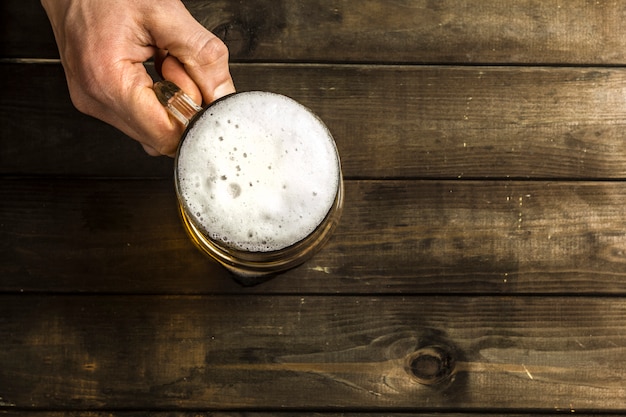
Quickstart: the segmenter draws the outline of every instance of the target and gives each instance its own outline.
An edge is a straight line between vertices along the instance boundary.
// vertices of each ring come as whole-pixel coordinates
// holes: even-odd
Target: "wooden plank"
[[[244,290],[251,293],[363,293],[420,294],[427,293],[568,294],[626,294],[626,213],[622,205],[626,198],[626,188],[622,182],[530,182],[447,181],[347,181],[344,216],[328,246],[306,264],[257,287]],[[0,180],[0,291],[155,293],[238,293],[243,290],[224,272],[193,247],[180,225],[172,181],[44,180]]]
[[[444,413],[438,412],[432,413],[416,412],[418,413],[406,412],[393,413],[387,412],[369,412],[365,411],[353,412],[343,412],[339,413],[326,411],[320,412],[281,411],[261,412],[235,412],[229,411],[223,412],[175,411],[81,411],[23,411],[12,411],[8,408],[7,411],[0,411],[0,415],[8,417],[66,417],[137,417],[272,417],[276,416],[315,417],[465,417],[475,415],[475,412],[465,413],[461,412],[453,413]],[[533,416],[539,417],[556,416],[561,415],[570,410],[556,410],[552,413],[532,413]],[[524,417],[529,414],[498,412],[499,417]],[[585,417],[597,416],[598,414],[592,414],[576,412],[576,416]],[[601,413],[606,417],[615,417],[621,416],[625,414]]]
[[[58,58],[59,54],[52,29],[40,1],[36,0],[1,0],[0,6],[0,58]]]
[[[263,89],[290,95],[312,109],[328,124],[338,144],[347,178],[590,178],[601,179],[626,177],[626,130],[622,109],[626,69],[574,68],[462,67],[265,65],[239,64],[231,67],[239,90]],[[0,88],[5,92],[0,98],[0,130],[4,138],[0,143],[0,174],[31,174],[171,177],[172,165],[168,158],[148,158],[136,143],[115,130],[74,110],[69,100],[61,67],[57,64],[6,64],[0,64]]]
[[[366,412],[368,411],[334,413],[325,411],[321,412],[280,411],[262,412],[223,412],[175,411],[77,411],[67,411],[13,411],[0,411],[0,415],[8,417],[106,417],[282,417],[358,417],[465,417],[476,414],[472,412],[468,413],[447,413],[401,412],[397,413],[383,412]],[[571,410],[556,410],[552,413],[532,413],[533,416],[540,417],[557,416]],[[525,417],[529,414],[518,414],[502,412],[497,412],[500,417]],[[576,416],[585,417],[594,417],[599,414],[592,414],[576,412]],[[603,413],[602,416],[609,417],[623,416],[624,414]]]
[[[434,417],[461,417],[469,415],[464,413],[418,413],[402,412],[398,413],[360,412],[319,412],[281,411],[277,410],[269,412],[223,412],[175,411],[65,411],[13,411],[0,411],[2,417],[272,417],[279,416],[314,417]],[[505,417],[524,417],[528,414],[519,414],[499,413],[498,415]],[[558,412],[545,414],[541,413],[533,413],[533,416],[542,417],[558,415],[563,411]],[[582,417],[591,417],[595,414],[582,414],[577,412],[576,415]],[[601,414],[607,417],[616,417],[624,414]]]
[[[0,144],[0,162],[2,174],[53,175],[132,176],[171,176],[173,165],[171,158],[149,158],[138,144],[107,124],[78,112],[71,104],[62,67],[57,61],[44,63],[0,64],[0,87],[5,92],[0,99],[0,130],[2,137]]]
[[[352,62],[459,63],[503,63],[616,64],[626,62],[626,33],[622,23],[626,15],[626,6],[621,2],[575,0],[566,2],[556,0],[540,1],[457,0],[394,2],[375,0],[360,2],[321,0],[298,2],[264,0],[242,6],[227,1],[211,2],[191,0],[185,3],[195,16],[209,28],[214,28],[221,17],[215,10],[226,10],[235,59]]]
[[[455,413],[413,413],[409,412],[389,413],[358,411],[360,412],[317,412],[283,411],[277,410],[269,412],[235,412],[229,411],[225,412],[175,411],[81,411],[23,411],[9,411],[0,411],[0,415],[4,417],[279,417],[283,416],[308,417],[463,417],[469,414],[459,412]],[[544,417],[562,414],[562,410],[554,413],[533,413],[533,416]],[[498,413],[498,415],[505,417],[524,417],[528,414],[520,414]],[[577,412],[576,416],[587,417],[595,416],[595,414],[582,414]],[[623,416],[623,414],[601,414],[607,417]]]
[[[363,2],[312,0],[295,2],[270,0],[258,0],[246,2],[187,0],[186,5],[198,20],[224,38],[229,46],[233,60],[273,61],[449,63],[584,64],[623,65],[626,61],[626,30],[622,23],[626,15],[626,5],[617,1],[595,1],[575,0],[564,2],[556,0],[536,1],[464,0],[390,2],[383,0],[370,0]],[[3,42],[0,57],[38,58],[58,56],[50,26],[37,0],[4,0],[1,4],[0,25]]]
[[[371,297],[257,296],[253,297],[117,296],[38,296],[0,295],[0,388],[3,401],[17,408],[78,410],[99,409],[171,409],[343,411],[454,411],[458,410],[554,412],[558,410],[576,412],[624,412],[626,367],[626,306],[621,298],[501,297]],[[436,373],[433,368],[448,376],[430,385],[415,376]]]

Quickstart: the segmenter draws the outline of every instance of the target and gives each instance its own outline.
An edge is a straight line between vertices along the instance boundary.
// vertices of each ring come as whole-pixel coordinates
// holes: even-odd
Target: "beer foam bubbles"
[[[193,122],[180,146],[176,169],[179,196],[189,218],[208,236],[236,249],[255,252],[265,252],[283,249],[305,238],[323,221],[335,201],[340,183],[340,163],[333,138],[324,124],[306,108],[290,98],[272,92],[241,92],[214,103]]]

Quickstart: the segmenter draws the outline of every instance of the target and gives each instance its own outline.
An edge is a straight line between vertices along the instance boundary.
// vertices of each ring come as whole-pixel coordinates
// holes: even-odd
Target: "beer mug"
[[[172,82],[161,81],[154,84],[155,94],[172,116],[186,126],[175,159],[175,186],[183,225],[188,234],[199,249],[239,277],[256,279],[271,276],[300,265],[318,252],[327,241],[338,223],[343,206],[343,183],[340,160],[334,140],[324,123],[310,110],[287,96],[262,91],[238,92],[221,98],[204,108],[199,107]]]

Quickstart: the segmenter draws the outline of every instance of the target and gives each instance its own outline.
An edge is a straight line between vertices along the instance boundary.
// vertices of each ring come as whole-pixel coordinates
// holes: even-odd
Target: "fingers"
[[[145,151],[152,156],[163,155],[174,156],[184,128],[181,124],[171,118],[164,107],[159,102],[152,88],[153,83],[151,78],[146,74],[142,66],[130,64],[121,72],[125,74],[121,83],[117,84],[107,92],[97,99],[91,99],[91,107],[82,106],[81,111],[94,116],[116,127],[130,137],[141,143]]]
[[[167,19],[153,20],[147,28],[153,38],[154,45],[158,48],[155,54],[155,60],[162,77],[176,84],[199,105],[211,102],[225,95],[233,93],[235,89],[229,72],[227,48],[221,41],[196,21],[183,6],[177,10],[167,12]],[[137,123],[134,128],[140,130],[133,137],[140,136],[143,129],[143,140],[139,139],[148,155],[174,155],[183,130],[181,125],[160,108],[148,111],[152,117],[137,114],[137,119],[154,121],[148,125]],[[141,101],[147,104],[141,107],[146,109],[158,102],[151,89]],[[182,5],[178,2],[167,2],[168,6]],[[132,131],[133,126],[127,126],[127,131]]]
[[[161,74],[163,78],[174,83],[196,102],[196,104],[201,105],[203,100],[202,94],[199,88],[193,80],[185,70],[185,69],[178,59],[170,55],[163,60],[161,67]]]
[[[172,120],[158,101],[152,89],[153,82],[142,63],[154,55],[163,76],[177,84],[198,103],[209,103],[222,96],[235,91],[228,67],[228,51],[223,43],[195,20],[180,1],[174,0],[155,2],[151,0],[112,0],[105,2],[98,0],[42,0],[52,24],[66,75],[72,101],[79,110],[108,123],[140,142],[149,155],[174,155],[183,130],[180,124]]]
[[[180,2],[171,3],[167,6],[176,10],[162,9],[155,13],[149,29],[155,41],[157,47],[168,51],[169,55],[176,57],[182,65],[184,70],[196,84],[201,92],[205,102],[209,103],[223,96],[234,92],[235,88],[228,68],[228,50],[224,43],[195,20]]]

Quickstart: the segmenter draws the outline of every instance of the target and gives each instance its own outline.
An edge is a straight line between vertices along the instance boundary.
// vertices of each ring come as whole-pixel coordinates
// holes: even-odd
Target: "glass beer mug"
[[[176,154],[174,179],[183,225],[197,247],[239,277],[256,278],[271,276],[299,265],[317,253],[330,237],[340,218],[343,202],[343,182],[340,161],[334,140],[324,123],[306,107],[283,95],[257,91],[235,93],[221,98],[205,108],[199,107],[173,83],[161,80],[153,86],[159,100],[178,121],[187,126]]]

